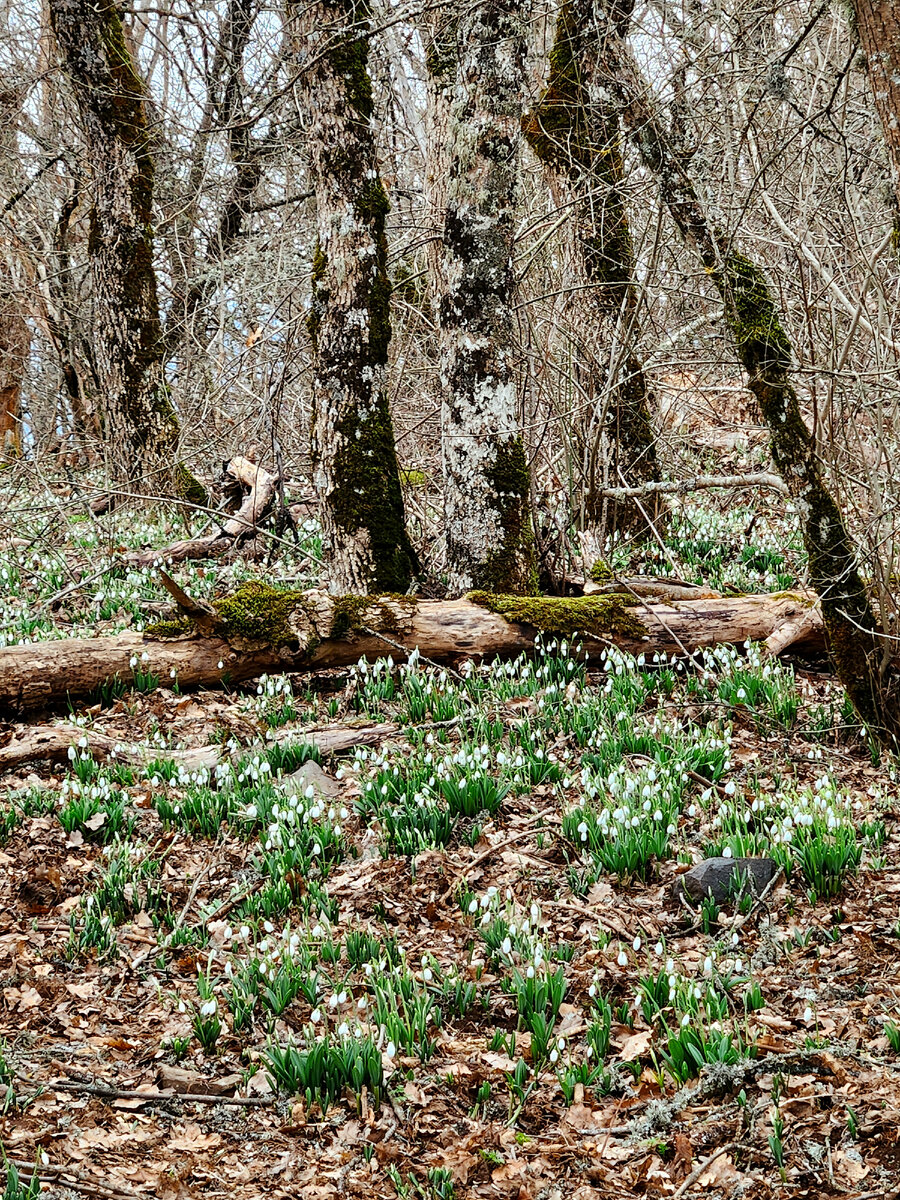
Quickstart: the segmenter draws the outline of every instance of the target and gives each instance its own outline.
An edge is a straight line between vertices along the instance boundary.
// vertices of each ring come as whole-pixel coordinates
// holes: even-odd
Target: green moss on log
[[[333,603],[333,616],[328,638],[339,639],[353,633],[365,633],[368,628],[384,634],[398,635],[403,632],[404,618],[410,617],[415,611],[417,602],[414,597],[400,594],[389,594],[365,597],[349,594],[336,598]]]
[[[570,637],[578,633],[614,639],[620,637],[638,640],[650,635],[647,626],[636,616],[634,608],[640,602],[629,596],[595,596],[566,598],[562,597],[502,595],[483,591],[472,591],[467,597],[470,601],[495,613],[514,623],[530,625],[542,632]]]
[[[182,638],[194,632],[194,624],[188,616],[159,621],[147,626],[144,631],[146,637],[158,640],[169,640]]]
[[[295,642],[297,638],[289,623],[290,616],[303,601],[304,595],[301,591],[276,589],[261,581],[248,581],[243,583],[231,594],[213,601],[213,606],[223,622],[222,635],[228,640],[237,639],[243,642],[258,643],[274,647]]]

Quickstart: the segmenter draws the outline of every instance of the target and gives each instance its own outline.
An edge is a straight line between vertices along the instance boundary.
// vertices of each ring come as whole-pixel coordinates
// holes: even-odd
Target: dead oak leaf
[[[216,1133],[204,1134],[199,1125],[194,1123],[189,1123],[182,1128],[176,1127],[176,1136],[166,1143],[167,1149],[190,1152],[197,1152],[216,1148],[222,1145],[222,1136]]]

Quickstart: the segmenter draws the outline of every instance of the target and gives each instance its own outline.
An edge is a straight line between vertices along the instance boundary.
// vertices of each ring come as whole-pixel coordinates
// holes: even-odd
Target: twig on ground
[[[95,1096],[106,1100],[135,1099],[150,1103],[159,1103],[175,1101],[190,1102],[202,1104],[222,1104],[245,1107],[261,1107],[274,1105],[276,1099],[275,1095],[246,1097],[154,1090],[118,1089],[102,1082],[50,1081],[39,1085],[45,1088]],[[26,1080],[33,1087],[36,1081]]]
[[[736,1148],[739,1143],[729,1142],[717,1149],[694,1169],[671,1196],[671,1200],[679,1200],[699,1179],[712,1163],[725,1154],[730,1152]]]

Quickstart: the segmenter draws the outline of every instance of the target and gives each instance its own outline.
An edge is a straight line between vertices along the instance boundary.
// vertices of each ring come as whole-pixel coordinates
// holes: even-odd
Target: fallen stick
[[[108,638],[56,640],[0,649],[0,709],[22,712],[94,693],[111,680],[133,685],[137,673],[177,679],[180,688],[226,686],[248,681],[263,674],[337,668],[383,656],[385,636],[401,659],[416,651],[438,663],[532,654],[540,637],[582,641],[588,660],[599,661],[612,645],[634,654],[678,656],[714,644],[763,640],[805,611],[816,612],[803,637],[805,645],[824,646],[823,628],[813,598],[797,593],[727,597],[655,603],[619,595],[562,598],[505,596],[476,592],[460,600],[440,601],[391,596],[335,597],[324,591],[282,592],[261,583],[245,583],[230,596],[212,602],[213,615],[203,614],[204,635],[192,630],[190,615],[142,634],[126,632]]]
[[[9,771],[31,762],[67,763],[69,749],[84,740],[84,747],[97,762],[112,760],[142,765],[159,758],[169,759],[191,771],[202,767],[212,768],[228,755],[219,744],[185,750],[165,749],[155,746],[130,746],[93,728],[65,723],[51,726],[27,727],[21,735],[0,748],[0,771]],[[398,726],[391,723],[370,723],[358,726],[351,724],[330,726],[319,730],[288,728],[279,730],[269,744],[289,744],[303,742],[314,744],[324,754],[341,753],[359,746],[377,744],[398,731]]]
[[[142,1091],[134,1089],[120,1089],[99,1083],[88,1083],[64,1081],[52,1081],[40,1086],[51,1089],[96,1096],[106,1100],[135,1099],[153,1103],[169,1102],[173,1100],[193,1102],[204,1104],[226,1104],[234,1106],[249,1107],[269,1106],[275,1103],[276,1095],[245,1097],[155,1090],[151,1091]]]

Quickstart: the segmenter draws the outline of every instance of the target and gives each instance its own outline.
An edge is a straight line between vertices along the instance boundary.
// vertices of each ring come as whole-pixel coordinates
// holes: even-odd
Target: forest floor
[[[573,1200],[624,1196],[883,1197],[900,1195],[900,828],[896,765],[867,742],[823,662],[767,661],[752,647],[707,654],[686,665],[610,656],[604,669],[586,671],[578,646],[549,643],[535,660],[449,671],[421,663],[261,681],[259,691],[184,694],[147,674],[144,690],[111,689],[88,705],[42,719],[74,723],[67,766],[32,765],[0,781],[0,1143],[20,1172],[18,1200],[36,1168],[47,1195],[122,1197],[498,1197]],[[152,574],[115,565],[121,550],[169,531],[77,524],[49,552],[12,536],[0,550],[0,636],[12,641],[137,626],[161,595]],[[755,590],[789,586],[802,568],[786,516],[684,508],[659,561],[635,565]],[[689,865],[719,854],[772,857],[782,872],[762,900],[737,884],[728,900],[691,909],[672,886]],[[195,596],[263,570],[274,583],[302,566],[185,567],[176,576]],[[361,744],[338,757],[314,749],[316,729],[351,727]],[[95,729],[122,743],[116,758],[94,761],[89,743]],[[220,763],[199,767],[179,752],[204,746]],[[55,598],[87,570],[104,572],[60,601]],[[385,727],[375,744],[363,744],[374,723]],[[22,726],[0,726],[0,745]]]

